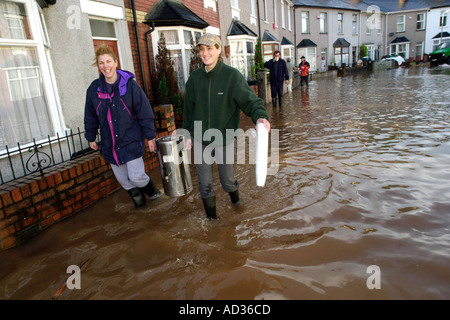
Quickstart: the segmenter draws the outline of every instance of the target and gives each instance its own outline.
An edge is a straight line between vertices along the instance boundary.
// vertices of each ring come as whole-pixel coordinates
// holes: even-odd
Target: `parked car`
[[[436,65],[446,63],[450,65],[450,42],[444,42],[439,45],[434,51],[429,54],[429,60],[431,64],[432,65]]]

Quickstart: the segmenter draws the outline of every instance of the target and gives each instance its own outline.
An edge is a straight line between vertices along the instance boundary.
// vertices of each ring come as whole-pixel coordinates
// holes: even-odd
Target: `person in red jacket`
[[[303,82],[305,82],[307,87],[308,86],[309,86],[308,82],[309,74],[310,64],[306,61],[304,56],[302,56],[301,59],[301,61],[299,65],[299,70],[301,74],[301,86],[303,86]]]

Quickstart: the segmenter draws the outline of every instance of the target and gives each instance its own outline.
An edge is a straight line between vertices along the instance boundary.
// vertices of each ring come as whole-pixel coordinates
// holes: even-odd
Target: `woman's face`
[[[113,84],[117,79],[117,71],[116,73],[118,63],[114,60],[112,56],[108,54],[103,54],[98,57],[98,66],[100,71],[105,77],[106,82]]]
[[[203,62],[205,64],[208,71],[213,69],[217,63],[219,59],[222,50],[221,47],[217,48],[214,46],[207,46],[202,44],[201,46],[200,44],[200,55]]]

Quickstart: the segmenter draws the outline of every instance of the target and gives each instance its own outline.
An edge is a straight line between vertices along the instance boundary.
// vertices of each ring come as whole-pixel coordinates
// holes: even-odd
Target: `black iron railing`
[[[71,130],[67,130],[61,138],[59,134],[52,138],[49,135],[47,139],[36,141],[34,138],[32,143],[27,144],[23,146],[19,143],[13,148],[6,146],[4,150],[0,151],[0,185],[32,174],[39,173],[42,177],[44,174],[44,170],[65,162],[78,158],[88,153],[95,152],[89,146],[83,134],[78,127],[76,134]]]

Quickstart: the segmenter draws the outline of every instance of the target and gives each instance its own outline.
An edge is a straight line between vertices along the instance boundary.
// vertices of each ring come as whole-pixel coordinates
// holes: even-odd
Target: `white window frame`
[[[447,15],[449,11],[448,9],[446,10],[442,10],[440,13],[439,23],[439,27],[446,27],[447,25]]]
[[[250,24],[257,25],[257,15],[256,0],[251,0],[249,1],[250,19]]]
[[[409,52],[410,44],[409,42],[405,42],[403,43],[399,43],[391,44],[390,47],[390,53],[391,55],[394,54],[402,56],[405,60],[409,59]],[[400,50],[402,46],[405,46],[405,50]],[[403,56],[402,54],[403,52]]]
[[[327,22],[327,12],[320,12],[319,15],[319,33],[326,34],[328,29]]]
[[[398,15],[396,18],[396,32],[405,32],[405,26],[406,16],[404,15]],[[399,19],[400,17],[402,21],[399,21]]]
[[[35,48],[38,59],[42,81],[42,90],[46,101],[51,124],[53,129],[53,138],[58,133],[64,133],[65,127],[62,120],[62,115],[58,92],[55,84],[56,82],[50,57],[50,53],[51,45],[48,39],[47,31],[43,13],[35,0],[8,0],[17,3],[23,3],[25,6],[31,35],[31,39],[12,39],[0,38],[0,46],[12,47],[13,46]],[[14,151],[16,147],[10,149],[10,151]],[[34,137],[30,137],[30,144],[33,138]],[[23,144],[22,147],[27,145]]]
[[[257,39],[258,38],[245,35],[241,35],[239,36],[229,36],[227,39],[230,45],[230,56],[231,66],[239,70],[246,79],[248,79],[250,75],[250,70],[248,68],[249,63],[254,59],[255,51],[256,47]],[[233,50],[231,49],[234,44],[240,42],[244,51],[238,56],[242,56],[243,58],[244,67],[243,70],[237,66],[233,65],[233,60],[231,55],[233,54]],[[253,53],[247,53],[246,50],[247,46],[247,42],[253,43]]]
[[[274,23],[275,27],[278,27],[277,9],[277,0],[273,0],[274,2]]]
[[[268,23],[268,12],[267,1],[269,0],[264,0],[264,22]]]
[[[425,13],[418,13],[417,16],[416,26],[416,30],[425,30]],[[417,28],[417,24],[421,23],[419,24],[421,24],[421,28]],[[419,19],[419,16],[422,16],[422,19]]]
[[[358,34],[358,15],[356,14],[352,14],[352,34],[354,35]],[[369,33],[367,33],[367,28],[366,30],[366,34],[370,34],[370,30],[369,28]]]
[[[301,26],[302,28],[301,33],[304,34],[309,34],[310,32],[310,12],[308,11],[302,11],[301,14]],[[305,13],[305,17],[304,15]]]
[[[343,24],[344,22],[344,14],[340,12],[338,13],[337,14],[338,29],[337,32],[339,34],[343,34],[344,30]]]
[[[280,50],[282,57],[282,59],[287,60],[287,58],[290,58],[292,63],[294,63],[294,46],[292,45],[281,45],[281,49]],[[289,54],[287,55],[285,54],[285,50],[288,50],[289,52]]]
[[[190,61],[186,61],[186,50],[191,50],[191,44],[184,44],[184,31],[197,32],[202,33],[202,30],[194,28],[191,28],[183,26],[172,26],[168,27],[156,27],[152,37],[152,44],[154,56],[153,58],[155,59],[158,52],[158,43],[160,38],[159,31],[176,31],[178,35],[179,43],[177,44],[166,44],[167,49],[171,51],[181,50],[181,55],[183,71],[184,84],[178,84],[183,88],[188,79],[189,75],[189,67]]]
[[[237,18],[235,19],[240,20],[240,13],[239,4],[239,0],[230,0],[231,8],[231,12],[232,18]]]
[[[291,15],[291,10],[289,5],[287,6],[288,22],[288,30],[291,31],[292,31]]]
[[[285,9],[284,0],[281,0],[281,27],[284,29],[286,29],[285,12]]]

